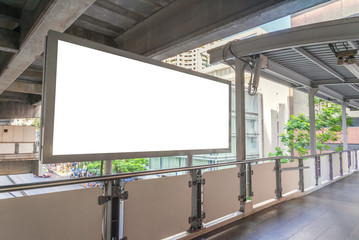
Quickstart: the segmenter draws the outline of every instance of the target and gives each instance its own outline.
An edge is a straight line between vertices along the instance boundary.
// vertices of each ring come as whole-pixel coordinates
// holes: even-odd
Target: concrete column
[[[315,117],[315,110],[314,97],[318,90],[318,88],[311,88],[309,91],[308,98],[309,96],[309,111],[310,129],[310,154],[316,154],[316,136]]]
[[[245,73],[246,63],[239,59],[235,59],[235,101],[236,123],[236,161],[244,161],[246,157],[246,147],[245,124]],[[246,199],[246,169],[244,164],[239,164],[240,172],[240,194],[239,198],[240,202],[240,210],[244,212],[245,205]]]
[[[346,111],[347,103],[342,103],[342,121],[343,137],[343,150],[348,150],[348,146],[347,131],[347,126]]]

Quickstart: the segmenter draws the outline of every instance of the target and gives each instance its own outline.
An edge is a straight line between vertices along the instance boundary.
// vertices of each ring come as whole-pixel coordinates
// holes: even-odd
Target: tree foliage
[[[149,165],[149,160],[144,158],[137,158],[135,159],[131,159],[113,160],[112,163],[112,168],[114,173],[124,173],[131,172],[142,171],[146,170]],[[100,174],[101,168],[101,161],[95,161],[93,162],[84,162],[82,165],[82,169],[85,165],[87,169],[90,173],[96,174]]]
[[[342,111],[341,106],[334,103],[317,98],[315,98],[315,107],[316,129],[316,139],[317,149],[320,153],[331,148],[327,143],[336,142],[340,139],[338,134],[342,133]],[[281,134],[281,140],[287,151],[296,150],[300,156],[308,154],[310,142],[309,128],[310,130],[309,118],[303,114],[298,114],[298,116],[291,116],[284,128],[286,133]],[[279,156],[278,154],[283,155],[285,151],[278,147],[277,146],[275,154],[270,153],[270,156]],[[347,116],[347,126],[351,126],[353,122],[351,118]],[[342,149],[342,144],[336,149],[337,151]]]

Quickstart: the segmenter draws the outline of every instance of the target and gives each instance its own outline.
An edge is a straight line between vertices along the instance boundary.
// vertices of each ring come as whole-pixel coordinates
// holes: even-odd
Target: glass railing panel
[[[99,187],[86,189],[69,191],[16,198],[6,199],[0,200],[0,239],[69,239],[102,239],[102,228],[103,206],[98,204],[98,197],[102,195],[102,191]]]
[[[304,169],[304,187],[305,189],[310,187],[315,186],[316,183],[315,178],[315,159],[313,158],[305,158],[303,162],[304,163],[304,167],[310,167]]]
[[[297,168],[298,166],[298,162],[296,159],[294,162],[290,162],[281,164],[282,170],[283,168],[282,175],[282,187],[283,189],[282,193],[284,194],[295,190],[298,190],[299,186],[298,184],[299,182],[299,170],[284,170],[284,168]]]
[[[252,167],[253,174],[252,177],[252,189],[254,195],[252,198],[253,205],[260,203],[267,200],[273,199],[276,195],[275,196],[276,182],[276,178],[274,169],[275,163],[273,162],[268,162],[270,163],[265,163],[254,165]]]
[[[190,174],[167,177],[162,178],[127,182],[125,186],[125,191],[128,191],[128,199],[124,201],[124,235],[129,239],[162,239],[179,233],[187,230],[191,227],[188,220],[191,215],[191,195],[192,189],[188,186],[191,179]]]
[[[227,215],[235,212],[240,209],[238,198],[240,194],[239,192],[240,186],[240,182],[238,177],[239,169],[238,167],[233,167],[229,168],[215,171],[209,171],[204,173],[203,177],[205,180],[205,184],[203,187],[203,201],[204,203],[203,208],[206,215],[204,222],[208,223],[209,222]]]

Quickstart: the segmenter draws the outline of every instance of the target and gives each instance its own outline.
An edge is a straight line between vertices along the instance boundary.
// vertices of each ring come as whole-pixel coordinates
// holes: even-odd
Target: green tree
[[[342,113],[341,106],[337,104],[317,98],[315,98],[316,136],[317,150],[321,153],[331,147],[327,143],[333,142],[337,142],[339,138],[338,134],[342,133]],[[309,128],[310,130],[309,118],[303,114],[298,114],[298,116],[291,116],[284,128],[286,133],[281,134],[281,141],[288,151],[294,150],[297,151],[300,156],[307,155],[310,143]],[[276,148],[276,153],[269,156],[279,156],[278,154],[286,152],[280,148]],[[353,122],[351,118],[347,116],[347,126],[351,126]],[[342,144],[336,150],[338,151],[342,149]]]
[[[144,158],[135,158],[137,159],[132,159],[114,160],[113,163],[113,168],[116,173],[122,173],[131,172],[142,171],[146,170],[149,165],[149,160]]]
[[[135,159],[130,159],[114,160],[112,161],[113,171],[116,173],[124,173],[131,172],[142,171],[146,170],[149,165],[149,160],[144,158],[137,158]],[[101,161],[96,161],[92,162],[85,162],[80,165],[80,168],[84,168],[85,165],[87,169],[87,170],[92,173],[100,174],[101,168]]]

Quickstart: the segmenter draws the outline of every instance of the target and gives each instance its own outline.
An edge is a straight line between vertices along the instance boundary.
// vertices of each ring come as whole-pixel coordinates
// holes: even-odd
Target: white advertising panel
[[[162,156],[202,153],[225,152],[230,150],[230,82],[174,67],[154,60],[63,34],[50,32],[48,37],[46,54],[43,127],[42,156],[44,162],[60,162],[100,160],[141,157]]]

